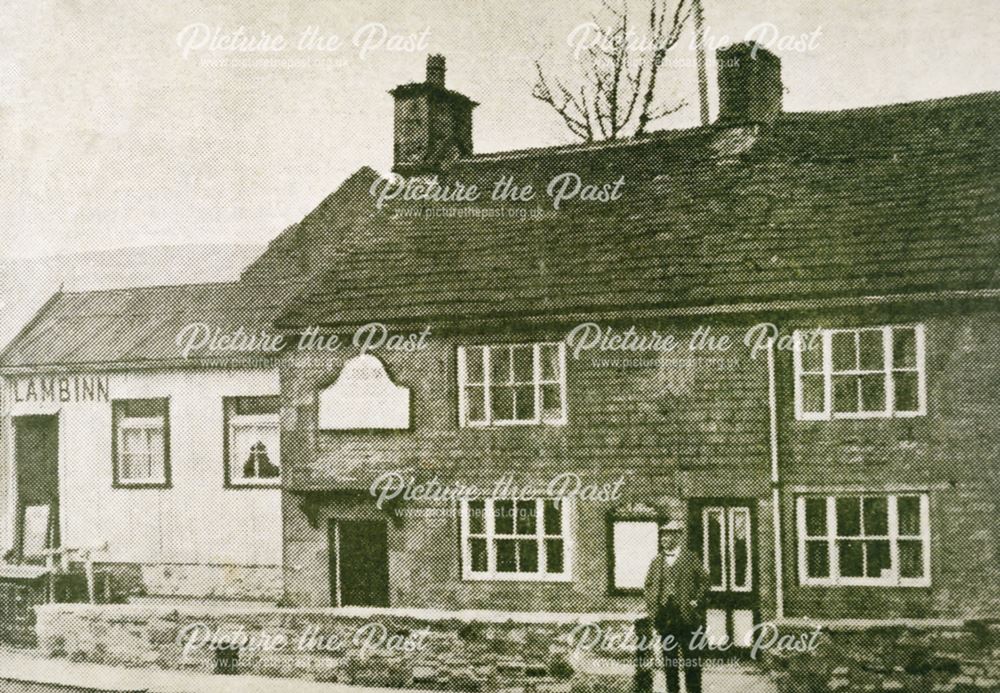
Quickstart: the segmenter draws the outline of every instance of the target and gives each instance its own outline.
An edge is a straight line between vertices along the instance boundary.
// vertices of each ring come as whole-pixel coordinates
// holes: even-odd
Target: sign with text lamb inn
[[[14,381],[13,398],[15,403],[30,402],[57,402],[61,403],[84,402],[109,402],[109,382],[107,376],[31,376]]]

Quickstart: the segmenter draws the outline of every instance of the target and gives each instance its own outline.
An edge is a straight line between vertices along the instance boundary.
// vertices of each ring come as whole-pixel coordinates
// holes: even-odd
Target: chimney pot
[[[782,111],[783,87],[781,76],[781,61],[775,54],[752,42],[733,44],[717,51],[719,102],[718,122],[729,125],[773,122]]]
[[[444,55],[432,54],[427,57],[426,64],[426,73],[425,80],[427,84],[442,88],[446,87],[445,86],[446,61]]]

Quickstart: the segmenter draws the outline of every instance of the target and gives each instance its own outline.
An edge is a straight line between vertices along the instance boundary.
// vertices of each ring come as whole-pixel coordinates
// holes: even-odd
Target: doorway
[[[689,502],[689,525],[692,529],[691,541],[702,557],[709,580],[705,628],[706,636],[712,642],[732,643],[730,652],[741,654],[747,652],[753,636],[753,629],[759,620],[757,553],[754,540],[756,521],[754,501],[746,499],[699,499]]]
[[[331,603],[335,606],[389,606],[389,588],[387,531],[386,522],[380,521],[332,519],[329,523],[329,540]]]
[[[15,541],[14,551],[18,561],[39,562],[44,560],[44,550],[60,546],[59,526],[59,420],[58,415],[31,415],[14,417],[14,441],[16,476]]]

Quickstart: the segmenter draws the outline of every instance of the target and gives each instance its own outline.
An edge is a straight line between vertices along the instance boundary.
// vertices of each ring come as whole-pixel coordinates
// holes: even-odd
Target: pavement
[[[155,669],[135,669],[49,659],[30,652],[0,651],[0,693],[321,693],[399,693],[400,689],[375,688],[333,683],[324,683],[295,679],[237,675],[216,675]],[[745,666],[724,664],[705,668],[703,675],[703,693],[777,693],[777,688],[771,680]],[[665,691],[662,672],[655,676],[654,691]],[[403,689],[407,693],[433,693],[416,689]]]
[[[48,659],[35,655],[2,651],[0,655],[0,693],[287,693],[397,693],[398,689],[364,687],[335,683],[321,683],[296,679],[235,675],[215,675],[154,669],[134,669]],[[411,689],[406,689],[407,693],[443,693]]]

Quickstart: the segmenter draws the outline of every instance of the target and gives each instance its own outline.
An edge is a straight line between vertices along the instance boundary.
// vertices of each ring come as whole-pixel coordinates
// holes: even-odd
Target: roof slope
[[[38,367],[89,366],[105,363],[120,363],[132,366],[211,365],[259,365],[261,351],[214,351],[204,347],[194,351],[185,359],[177,335],[188,325],[201,322],[223,335],[241,328],[250,335],[268,328],[288,297],[288,290],[281,287],[234,283],[213,283],[80,292],[56,293],[0,356],[0,369],[8,372]]]
[[[368,228],[278,320],[278,326],[345,325],[367,322],[447,321],[473,317],[522,317],[819,297],[849,297],[934,290],[996,288],[1000,241],[1000,192],[994,178],[1000,167],[1000,94],[995,93],[842,112],[785,114],[774,125],[737,128],[710,127],[662,133],[638,141],[478,156],[457,163],[442,182],[476,183],[488,192],[501,176],[512,176],[519,185],[531,182],[540,192],[533,203],[507,203],[505,207],[538,210],[539,218],[450,215],[448,209],[498,208],[486,192],[477,203],[394,202],[367,220]],[[610,183],[625,175],[621,199],[607,203],[571,201],[555,212],[544,190],[551,177],[569,170],[587,182]]]
[[[191,323],[203,323],[223,336],[239,329],[249,335],[268,331],[284,304],[294,297],[316,272],[323,272],[355,232],[365,236],[367,219],[372,213],[367,191],[379,174],[365,167],[350,177],[301,221],[288,228],[269,244],[269,248],[243,271],[240,282],[193,284],[93,291],[55,293],[0,355],[0,371],[124,364],[131,366],[263,366],[262,356],[272,355],[256,349],[242,351],[202,348],[185,357],[177,343],[178,333]]]

